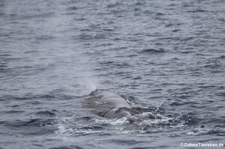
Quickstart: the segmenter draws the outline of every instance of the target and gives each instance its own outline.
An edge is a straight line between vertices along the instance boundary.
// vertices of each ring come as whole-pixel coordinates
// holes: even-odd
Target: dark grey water
[[[69,0],[0,0],[0,148],[7,149],[27,148],[74,149],[112,148],[123,149],[166,148],[182,148],[179,143],[224,143],[225,127],[225,2],[221,0],[144,0],[140,1],[136,0],[87,0],[83,1]],[[115,120],[98,118],[83,106],[83,101],[94,88],[103,88],[119,94],[126,98],[149,108],[149,112],[144,112],[131,123],[125,118]]]

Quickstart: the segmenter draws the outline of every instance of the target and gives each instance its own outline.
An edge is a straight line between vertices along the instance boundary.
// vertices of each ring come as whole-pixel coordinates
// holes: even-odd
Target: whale
[[[101,117],[110,118],[118,118],[127,117],[131,116],[130,110],[132,107],[124,98],[117,94],[106,90],[100,89],[96,89],[95,91],[91,92],[89,96],[90,96],[89,103],[89,108],[91,108],[91,111],[97,115]]]

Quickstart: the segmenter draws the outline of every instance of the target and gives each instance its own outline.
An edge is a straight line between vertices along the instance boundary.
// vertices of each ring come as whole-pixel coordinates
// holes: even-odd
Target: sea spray
[[[96,75],[92,69],[94,67],[92,63],[90,63],[88,56],[81,52],[76,52],[77,59],[76,63],[74,63],[77,73],[76,71],[77,83],[85,90],[81,91],[85,94],[88,94],[93,91],[97,89],[102,87],[99,82],[99,79]]]

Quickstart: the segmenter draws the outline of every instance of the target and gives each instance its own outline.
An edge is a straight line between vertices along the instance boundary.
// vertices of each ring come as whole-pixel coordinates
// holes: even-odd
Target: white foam
[[[98,124],[102,124],[117,125],[123,125],[129,123],[128,119],[125,117],[121,117],[123,118],[115,119],[95,119],[95,122]]]

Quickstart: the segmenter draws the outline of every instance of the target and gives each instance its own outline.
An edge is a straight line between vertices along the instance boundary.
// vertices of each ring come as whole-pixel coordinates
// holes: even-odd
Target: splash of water
[[[91,63],[89,57],[83,53],[81,52],[77,52],[76,54],[77,60],[74,64],[76,65],[77,81],[78,81],[77,83],[84,89],[83,93],[88,94],[100,87],[101,87],[99,79],[92,69],[93,68],[95,67],[93,63]]]

